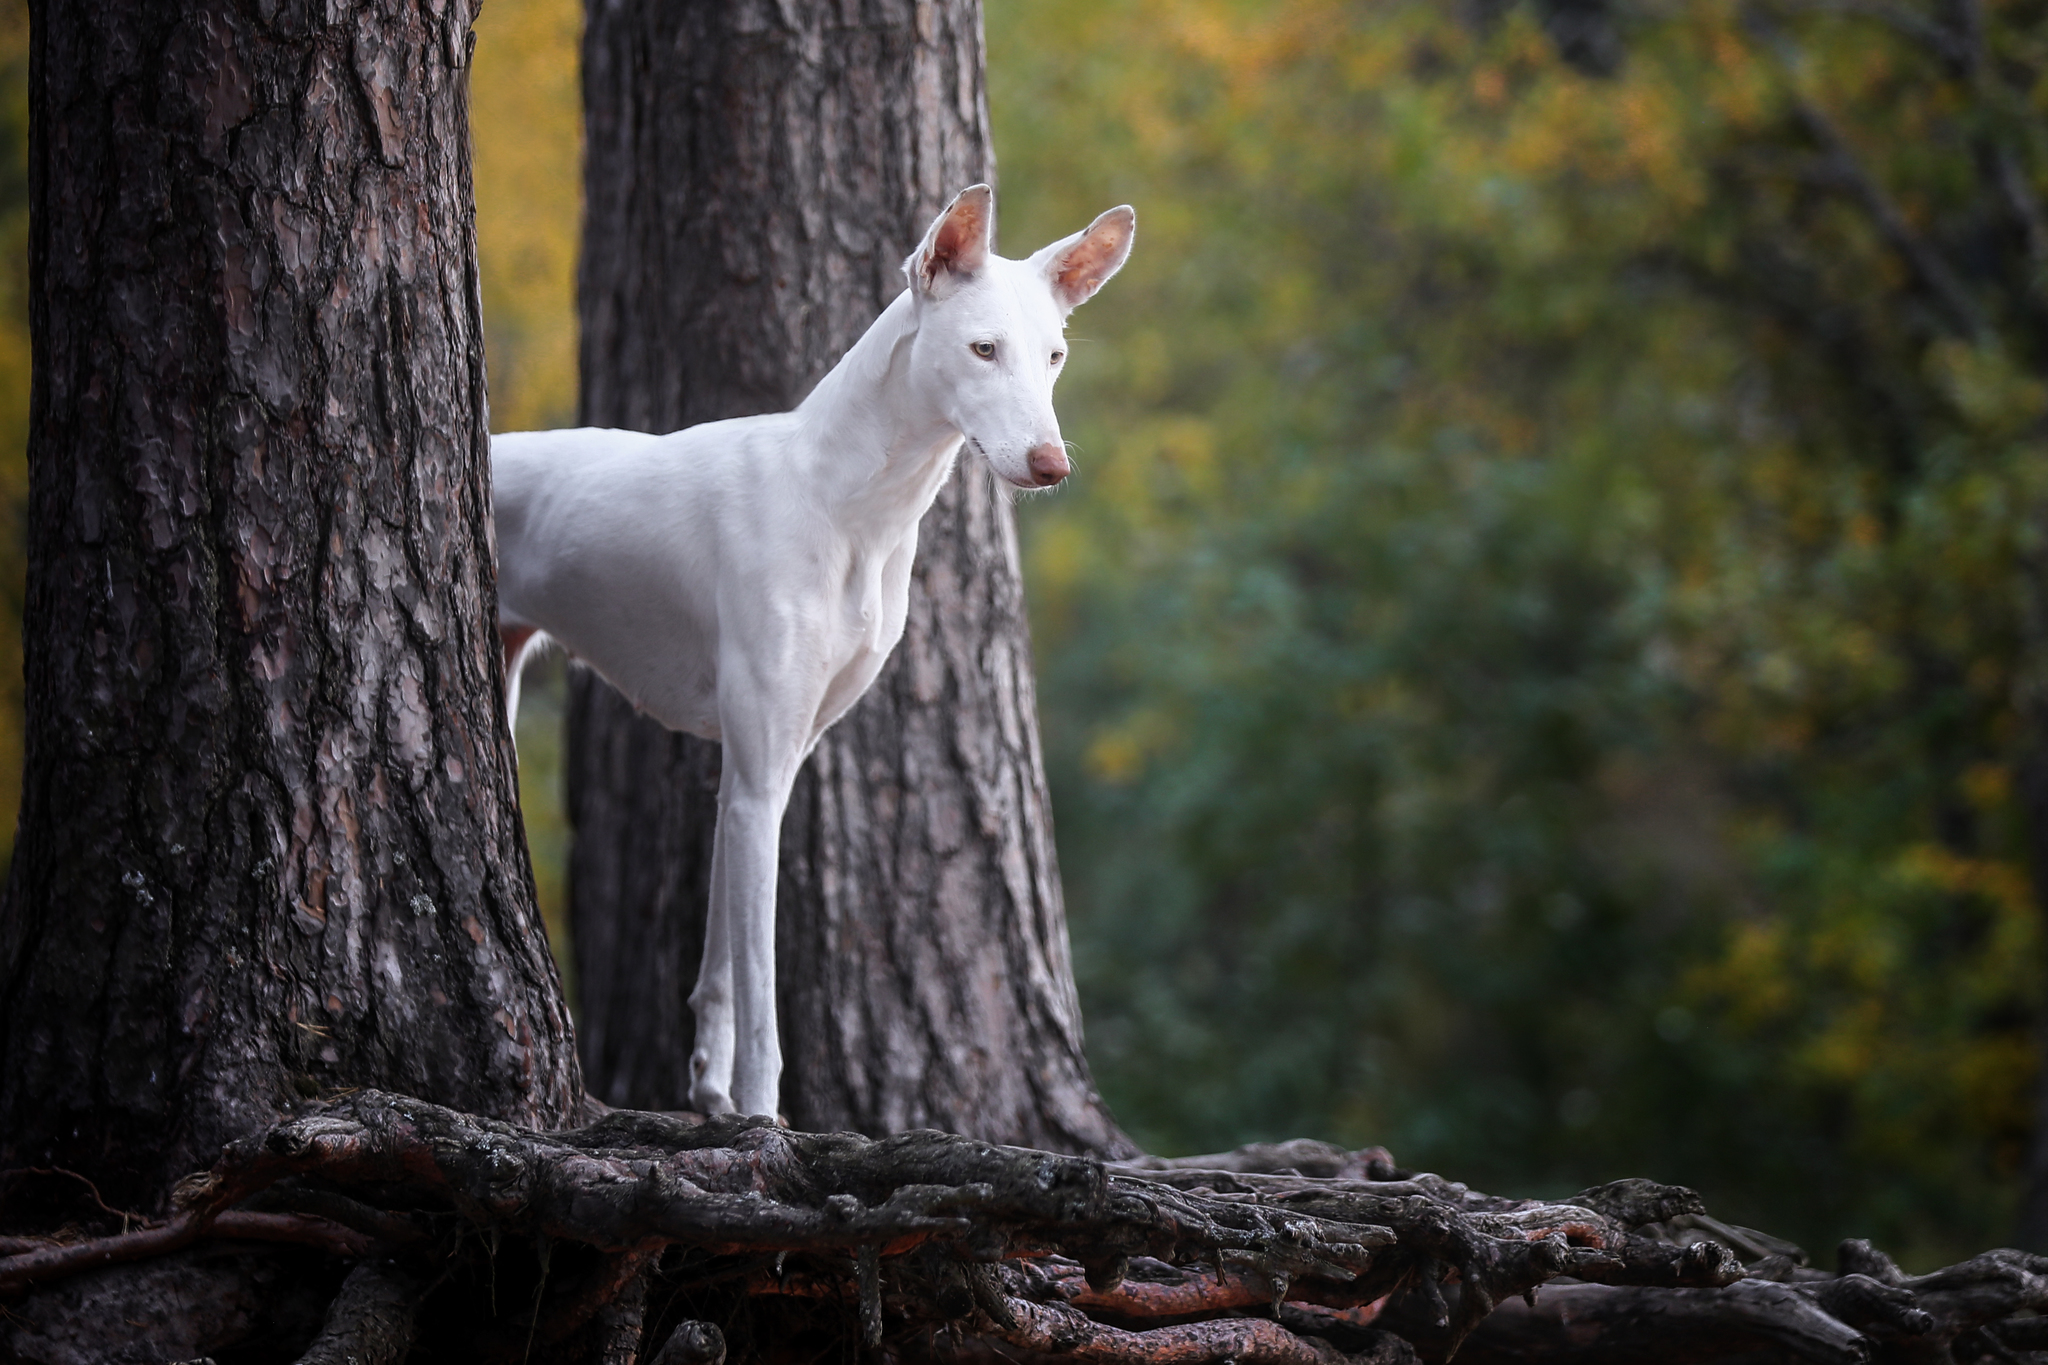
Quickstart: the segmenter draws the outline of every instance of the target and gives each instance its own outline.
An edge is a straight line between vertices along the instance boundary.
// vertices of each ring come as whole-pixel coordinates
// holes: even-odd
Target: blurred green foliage
[[[1931,1262],[2009,1238],[2036,1063],[2041,951],[2014,783],[2043,502],[2044,257],[2026,218],[2048,175],[2042,6],[1679,5],[1644,8],[1228,0],[1015,0],[990,6],[990,65],[1008,241],[1030,246],[1121,200],[1139,207],[1138,250],[1106,296],[1077,315],[1062,418],[1083,452],[1072,489],[1025,510],[1043,710],[1091,1052],[1104,1093],[1142,1144],[1174,1151],[1305,1133],[1364,1144],[1488,1188],[1562,1191],[1629,1172],[1697,1185],[1715,1208],[1828,1249],[1854,1233]]]

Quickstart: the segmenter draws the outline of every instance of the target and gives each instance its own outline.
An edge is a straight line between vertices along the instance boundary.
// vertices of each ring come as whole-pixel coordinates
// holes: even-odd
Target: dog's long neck
[[[874,543],[892,543],[907,535],[931,504],[950,469],[963,436],[940,412],[910,374],[910,355],[918,320],[908,291],[896,299],[795,410],[816,464],[808,473],[814,489],[833,506],[836,521],[851,534]]]

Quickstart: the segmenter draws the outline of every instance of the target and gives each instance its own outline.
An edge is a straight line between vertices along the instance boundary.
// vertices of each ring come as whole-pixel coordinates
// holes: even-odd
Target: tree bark
[[[923,524],[906,637],[875,687],[822,742],[800,779],[783,828],[778,938],[784,1110],[800,1128],[884,1133],[923,1125],[1057,1150],[1122,1154],[1130,1149],[1094,1091],[1084,1056],[1038,739],[1028,637],[1012,512],[977,465],[952,478]],[[899,264],[953,192],[991,176],[979,4],[971,0],[916,4],[608,3],[590,5],[585,40],[587,207],[581,279],[583,420],[654,431],[793,406],[904,285]],[[686,1004],[700,952],[718,765],[717,746],[665,732],[580,669],[572,685],[568,777],[575,841],[570,880],[586,1070],[607,1102],[659,1108],[685,1105],[693,1022]]]
[[[499,698],[482,351],[463,75],[470,0],[153,4],[36,5],[31,82],[33,396],[26,670],[28,744],[22,824],[0,923],[0,1167],[63,1165],[90,1175],[115,1205],[158,1206],[174,1181],[324,1088],[378,1085],[532,1125],[566,1122],[582,1103],[573,1037],[533,899]]]

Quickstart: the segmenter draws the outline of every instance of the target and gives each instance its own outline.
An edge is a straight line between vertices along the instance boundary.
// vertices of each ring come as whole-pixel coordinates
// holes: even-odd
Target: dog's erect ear
[[[990,253],[994,214],[993,191],[987,184],[977,184],[964,189],[934,221],[918,249],[905,261],[904,270],[913,292],[940,298],[948,291],[951,282],[979,271]]]
[[[1086,230],[1041,249],[1030,261],[1044,272],[1061,307],[1069,312],[1092,296],[1127,261],[1135,235],[1135,211],[1130,205],[1122,205],[1102,213]]]

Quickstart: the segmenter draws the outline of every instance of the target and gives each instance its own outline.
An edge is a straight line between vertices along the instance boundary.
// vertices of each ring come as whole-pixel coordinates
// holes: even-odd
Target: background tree
[[[1064,1151],[1129,1150],[1094,1091],[1084,1057],[1039,747],[1029,643],[1011,508],[977,467],[952,480],[923,524],[906,637],[872,691],[825,738],[800,777],[784,826],[777,929],[786,1111],[800,1128],[882,1133],[927,1126]],[[580,280],[582,420],[651,431],[792,406],[903,287],[899,262],[953,192],[990,175],[979,3],[961,0],[908,10],[820,3],[592,4],[584,44],[587,196]],[[584,1055],[594,1092],[611,1103],[660,1108],[686,1105],[693,1021],[686,1005],[700,953],[717,778],[717,746],[661,730],[586,671],[574,679],[567,752],[572,904]]]
[[[582,1102],[568,1019],[535,912],[498,697],[482,364],[463,87],[470,9],[365,3],[308,7],[48,5],[33,12],[32,312],[35,340],[27,645],[29,743],[23,813],[0,935],[0,1167],[66,1165],[125,1207],[159,1206],[175,1180],[323,1088],[381,1085],[532,1125],[567,1121]]]

